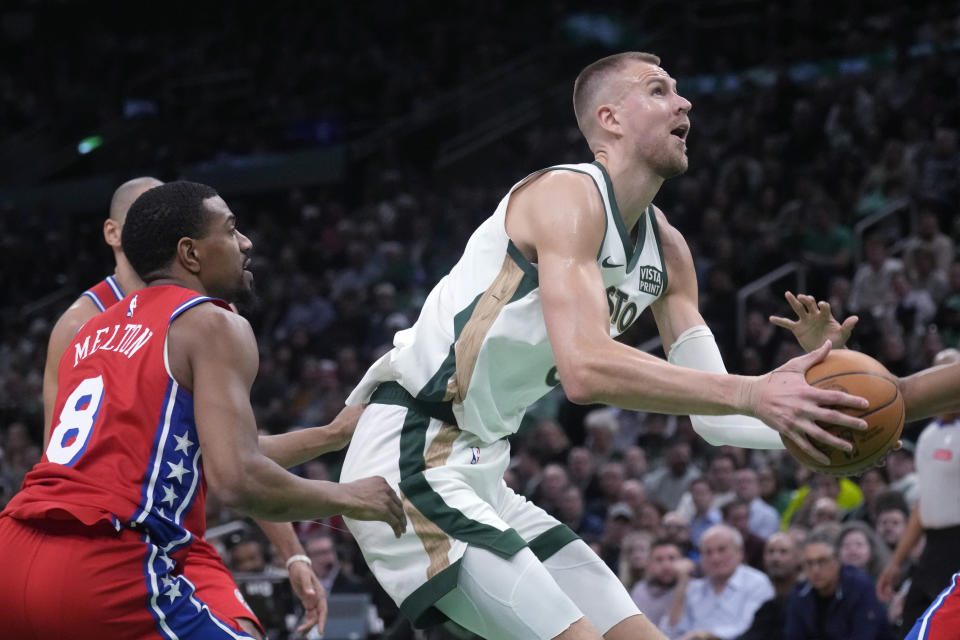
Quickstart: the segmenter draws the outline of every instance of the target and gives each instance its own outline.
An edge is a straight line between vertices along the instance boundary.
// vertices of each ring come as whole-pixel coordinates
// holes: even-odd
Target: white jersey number
[[[46,454],[49,461],[71,467],[85,450],[90,437],[102,402],[104,389],[102,376],[84,379],[68,397],[60,414],[59,422],[53,430]]]

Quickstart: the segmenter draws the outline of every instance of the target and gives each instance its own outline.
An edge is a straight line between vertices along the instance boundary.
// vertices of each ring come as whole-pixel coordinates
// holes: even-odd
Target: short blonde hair
[[[659,66],[661,58],[651,53],[631,51],[619,53],[602,58],[586,66],[578,75],[574,83],[573,98],[573,103],[576,120],[580,129],[584,131],[584,119],[591,108],[592,103],[595,97],[613,74],[623,68],[628,62],[635,61],[644,62]]]

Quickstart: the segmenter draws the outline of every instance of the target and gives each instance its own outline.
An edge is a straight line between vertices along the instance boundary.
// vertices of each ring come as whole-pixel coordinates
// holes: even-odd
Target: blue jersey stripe
[[[92,291],[88,290],[81,295],[88,297],[96,305],[100,312],[104,312],[106,308],[102,302],[96,294]]]
[[[125,296],[122,290],[119,285],[116,281],[113,275],[106,277],[106,281],[116,299],[116,303],[117,302],[121,301]]]
[[[214,298],[206,296],[199,296],[190,299],[183,303],[172,312],[169,322],[171,322],[188,309],[201,303],[207,301],[214,300]]]
[[[235,630],[228,624],[214,615],[207,604],[196,598],[196,586],[184,576],[173,574],[174,563],[145,534],[144,539],[147,549],[143,571],[148,595],[147,603],[151,614],[161,635],[168,640],[200,638],[214,640],[248,640],[251,636]]]
[[[931,630],[930,624],[934,616],[949,596],[956,591],[960,583],[960,572],[951,577],[950,585],[945,589],[939,595],[918,620],[904,640],[926,640]]]

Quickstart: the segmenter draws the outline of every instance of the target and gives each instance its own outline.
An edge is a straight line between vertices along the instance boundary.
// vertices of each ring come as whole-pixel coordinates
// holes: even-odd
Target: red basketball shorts
[[[127,638],[141,640],[185,640],[250,638],[237,627],[237,616],[257,620],[242,602],[231,577],[209,545],[197,548],[193,566],[184,571],[144,534],[126,528],[116,533],[108,525],[87,526],[75,521],[22,521],[0,516],[0,618],[3,636],[22,640]]]
[[[904,640],[960,640],[960,573],[956,573],[951,579],[949,586],[939,595],[925,612],[916,622]]]

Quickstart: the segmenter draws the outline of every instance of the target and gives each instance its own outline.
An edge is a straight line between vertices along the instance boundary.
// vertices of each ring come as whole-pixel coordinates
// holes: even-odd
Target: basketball
[[[879,362],[866,354],[846,349],[831,350],[825,360],[806,371],[806,379],[809,384],[820,389],[839,390],[867,399],[870,405],[865,410],[841,409],[846,413],[860,417],[867,421],[868,427],[864,432],[834,425],[818,424],[829,432],[853,444],[853,450],[848,452],[811,440],[812,444],[830,458],[830,464],[824,465],[812,459],[787,437],[780,436],[789,452],[800,462],[817,473],[841,476],[856,475],[875,465],[898,441],[904,424],[905,412],[904,403],[894,376]]]

